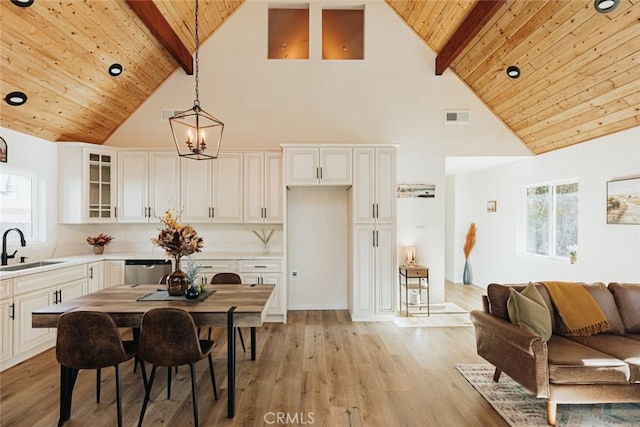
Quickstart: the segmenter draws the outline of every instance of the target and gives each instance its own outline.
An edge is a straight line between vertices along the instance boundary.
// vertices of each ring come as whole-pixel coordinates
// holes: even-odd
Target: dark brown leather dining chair
[[[213,361],[211,352],[215,342],[211,340],[200,340],[193,319],[189,313],[179,308],[162,307],[149,310],[143,315],[141,324],[139,342],[139,354],[142,361],[152,364],[152,369],[146,385],[145,396],[139,419],[138,427],[142,425],[153,383],[156,370],[158,366],[170,367],[182,365],[189,365],[191,374],[193,414],[194,418],[194,425],[198,427],[198,416],[197,393],[194,363],[208,357],[209,366],[214,398],[218,400]]]
[[[242,282],[241,278],[238,274],[229,272],[223,272],[217,273],[212,277],[210,284],[214,284],[222,285],[227,284],[241,284]],[[241,329],[237,328],[243,352],[246,352],[245,344],[243,335]],[[209,330],[209,338],[211,335],[211,327]]]
[[[100,369],[111,366],[115,367],[117,418],[118,426],[122,426],[122,414],[120,372],[120,364],[134,357],[138,352],[138,344],[133,341],[122,341],[117,326],[111,317],[106,313],[90,311],[73,311],[62,314],[58,319],[56,350],[56,360],[63,366],[70,370],[69,382],[66,387],[66,394],[63,399],[63,404],[68,415],[71,410],[72,392],[80,369],[98,369],[98,385],[97,398],[99,402]],[[146,383],[146,375],[143,368],[143,382]],[[62,425],[64,421],[61,416],[58,425]]]

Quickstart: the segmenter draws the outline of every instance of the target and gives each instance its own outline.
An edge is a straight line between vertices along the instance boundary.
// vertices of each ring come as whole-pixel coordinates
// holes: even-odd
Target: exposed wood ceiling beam
[[[500,8],[507,0],[479,0],[474,6],[448,41],[436,58],[435,75],[442,75],[448,67],[489,20]]]
[[[149,29],[152,33],[170,53],[185,71],[189,75],[193,75],[193,59],[191,54],[179,38],[152,0],[126,0],[127,3]]]

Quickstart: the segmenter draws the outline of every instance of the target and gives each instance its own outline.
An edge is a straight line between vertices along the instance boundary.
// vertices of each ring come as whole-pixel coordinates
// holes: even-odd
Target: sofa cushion
[[[630,382],[640,383],[640,341],[621,336],[602,334],[585,337],[571,337],[568,339],[607,354],[623,361],[629,365],[630,377]]]
[[[526,284],[516,284],[508,285],[492,283],[487,286],[487,297],[489,305],[489,313],[506,321],[510,321],[508,312],[507,303],[510,293],[509,289],[513,288],[519,292],[526,288]],[[555,330],[556,326],[555,313],[548,293],[545,287],[540,283],[535,282],[534,285],[544,300],[549,309],[552,323],[552,330]]]
[[[624,335],[625,331],[623,323],[621,318],[613,295],[604,283],[598,282],[591,284],[581,283],[591,295],[603,312],[611,328],[601,333],[609,334]]]
[[[533,283],[529,283],[520,293],[513,288],[510,288],[510,296],[507,301],[507,305],[509,318],[512,323],[533,333],[542,337],[543,341],[548,341],[552,334],[552,327],[550,314],[545,302]]]
[[[640,284],[620,283],[611,283],[607,286],[612,293],[626,332],[627,333],[640,333],[640,310],[637,308],[640,307]]]
[[[555,384],[627,384],[630,378],[629,367],[625,362],[617,358],[564,337],[553,335],[548,342],[549,382]]]

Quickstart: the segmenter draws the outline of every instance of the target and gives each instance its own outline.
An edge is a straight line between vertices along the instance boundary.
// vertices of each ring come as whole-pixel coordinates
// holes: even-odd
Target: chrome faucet
[[[24,247],[26,246],[26,243],[23,232],[17,228],[12,228],[5,231],[3,235],[2,244],[1,265],[4,266],[8,264],[8,259],[16,258],[15,257],[17,250],[11,255],[8,255],[7,250],[7,234],[14,230],[20,235],[21,246]]]

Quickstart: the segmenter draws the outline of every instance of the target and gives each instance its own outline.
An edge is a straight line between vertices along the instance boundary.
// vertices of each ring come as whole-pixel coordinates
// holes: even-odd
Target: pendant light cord
[[[198,32],[199,20],[198,18],[199,14],[199,2],[200,1],[196,0],[195,5],[195,95],[196,97],[194,103],[195,106],[200,107],[199,98],[199,30]]]

